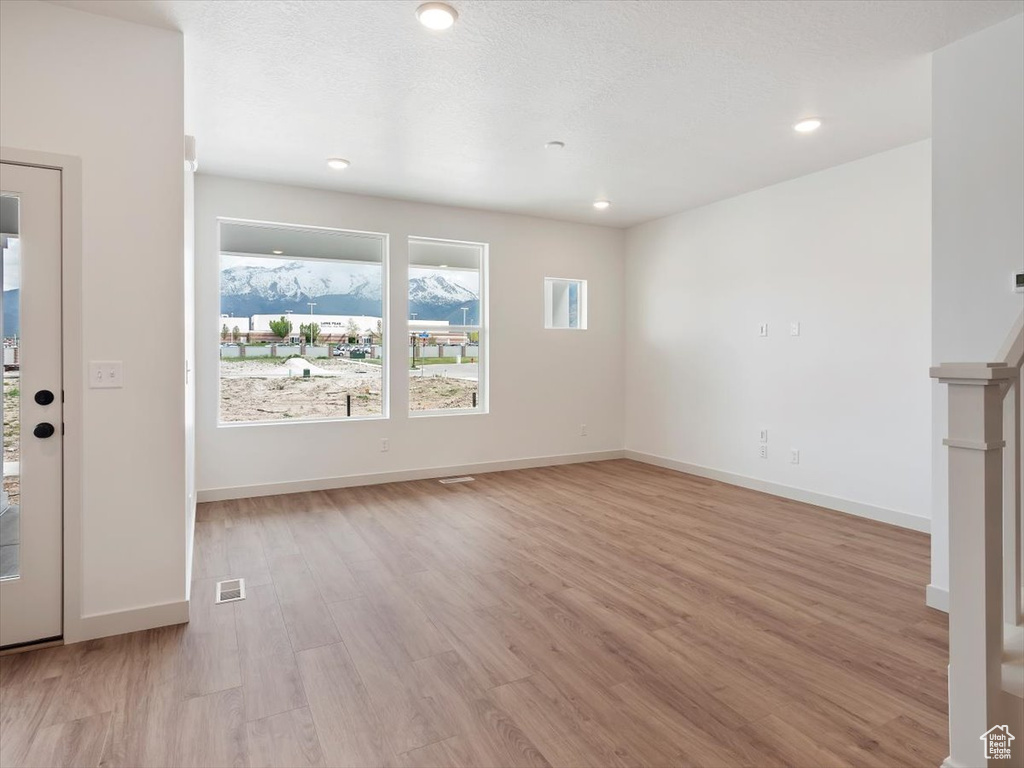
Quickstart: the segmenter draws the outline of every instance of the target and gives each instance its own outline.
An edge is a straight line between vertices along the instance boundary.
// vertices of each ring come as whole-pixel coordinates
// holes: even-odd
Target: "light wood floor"
[[[471,484],[446,486],[429,481],[202,505],[197,523],[191,624],[0,658],[0,764],[15,766],[641,766],[937,766],[946,755],[946,617],[923,606],[928,560],[927,536],[640,464],[618,461],[484,475]],[[239,575],[247,579],[248,597],[241,603],[213,605],[214,581]]]

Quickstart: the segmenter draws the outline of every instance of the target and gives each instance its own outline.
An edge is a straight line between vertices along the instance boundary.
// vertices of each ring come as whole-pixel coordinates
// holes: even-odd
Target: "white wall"
[[[198,173],[196,194],[197,329],[197,356],[198,487],[207,499],[218,491],[303,481],[622,449],[622,444],[623,232],[614,229],[215,177]],[[236,426],[217,427],[218,335],[213,332],[219,312],[217,216],[390,233],[391,329],[389,347],[392,357],[391,420]],[[411,418],[407,417],[407,296],[407,237],[413,235],[490,243],[490,414]],[[544,330],[543,281],[546,275],[589,279],[590,331],[570,334]],[[381,437],[391,440],[388,454],[378,451]],[[542,360],[531,355],[537,348],[551,350]],[[578,435],[581,423],[588,424],[588,437]]]
[[[933,315],[932,362],[992,362],[1024,307],[1024,296],[1011,291],[1012,273],[1024,269],[1024,16],[1018,15],[933,53],[933,270],[932,291]],[[947,435],[945,386],[933,385],[933,412],[932,449],[935,498],[932,543],[932,588],[941,592],[948,590],[948,497],[947,452],[940,442]]]
[[[184,183],[184,264],[183,268],[184,302],[185,403],[184,416],[185,440],[185,508],[186,522],[185,537],[186,559],[185,565],[186,581],[186,598],[190,597],[196,503],[196,446],[195,413],[196,407],[195,358],[195,183],[193,170],[186,167],[183,173]],[[217,334],[221,331],[223,323],[217,329]]]
[[[84,360],[124,360],[125,386],[122,390],[84,390],[84,436],[83,458],[81,573],[66,573],[66,578],[80,581],[82,613],[93,632],[104,632],[104,614],[185,600],[185,467],[183,363],[183,56],[181,35],[42,3],[0,2],[0,145],[15,148],[81,157],[83,188],[81,318]],[[147,345],[130,342],[122,318],[157,313],[165,320],[160,353],[151,355]]]
[[[930,504],[929,287],[930,261],[930,144],[921,142],[630,229],[627,240],[626,325],[632,338],[627,359],[626,449],[726,474],[733,480],[926,530]],[[768,459],[759,458],[760,429],[769,431]],[[790,464],[790,448],[800,449],[800,464]],[[790,336],[790,321],[800,322],[800,336]],[[769,322],[769,337],[759,338],[759,324]]]

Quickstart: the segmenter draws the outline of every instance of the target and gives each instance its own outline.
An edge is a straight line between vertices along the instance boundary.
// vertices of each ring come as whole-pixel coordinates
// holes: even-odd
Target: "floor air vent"
[[[218,582],[216,585],[216,598],[215,602],[218,604],[228,602],[237,601],[245,599],[245,590],[244,579],[239,578]]]
[[[463,476],[461,477],[457,477],[441,479],[439,482],[442,484],[452,484],[473,482],[475,478],[468,476]]]

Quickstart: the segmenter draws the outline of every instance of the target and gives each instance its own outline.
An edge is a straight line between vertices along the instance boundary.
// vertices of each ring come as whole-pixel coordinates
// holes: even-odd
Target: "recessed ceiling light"
[[[609,200],[596,200],[593,204],[593,208],[600,210],[604,210],[609,208],[611,204]]]
[[[814,117],[802,119],[793,126],[794,130],[800,133],[809,133],[815,131],[822,125],[822,120],[819,118]]]
[[[444,30],[450,28],[458,17],[458,13],[449,5],[439,2],[428,2],[419,6],[416,11],[416,18],[426,27],[433,30]]]
[[[447,264],[440,264],[439,267],[442,268],[448,268],[449,265]]]
[[[272,253],[274,255],[282,255],[284,251],[280,250],[273,250]]]
[[[560,150],[565,148],[565,143],[561,141],[549,141],[544,145],[545,149],[554,150]]]
[[[328,158],[327,163],[328,167],[335,170],[342,170],[347,168],[350,166],[350,162],[342,158],[335,157],[331,158]]]

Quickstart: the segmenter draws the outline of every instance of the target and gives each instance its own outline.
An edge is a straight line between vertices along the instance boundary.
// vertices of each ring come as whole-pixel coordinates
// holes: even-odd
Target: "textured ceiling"
[[[428,32],[414,18],[418,0],[315,1],[67,0],[63,5],[185,32],[188,128],[197,138],[200,167],[205,172],[626,227],[930,136],[930,51],[1024,10],[1021,0],[689,2],[540,0],[450,0],[461,16],[448,32]],[[790,125],[804,115],[822,115],[826,125],[814,135],[797,135]],[[324,167],[327,156],[348,157],[353,166],[340,174]],[[611,210],[596,213],[590,203],[601,196],[614,201]],[[561,153],[542,148],[549,139],[567,142]]]

